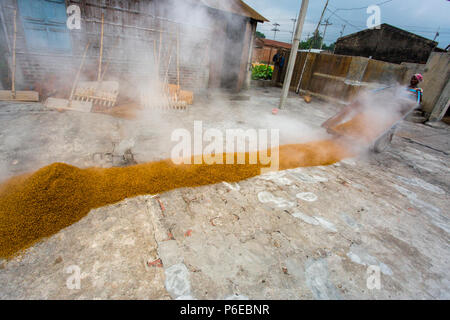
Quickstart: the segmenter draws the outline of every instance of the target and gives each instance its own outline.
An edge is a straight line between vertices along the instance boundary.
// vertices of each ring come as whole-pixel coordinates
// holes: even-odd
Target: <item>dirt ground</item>
[[[0,299],[369,299],[450,299],[449,246],[450,221],[448,216],[450,181],[449,176],[450,131],[447,125],[434,126],[402,122],[395,134],[391,146],[381,154],[368,153],[325,167],[298,168],[259,176],[234,184],[222,183],[203,187],[178,189],[159,195],[164,211],[155,195],[142,196],[91,211],[87,217],[30,248],[24,254],[8,261],[0,261]],[[256,88],[245,93],[250,99],[231,99],[226,95],[207,101],[199,101],[186,112],[151,113],[132,121],[96,114],[49,111],[39,104],[0,103],[0,178],[36,169],[52,162],[64,162],[82,167],[126,165],[130,151],[135,162],[149,161],[170,157],[170,132],[177,127],[192,130],[194,120],[203,120],[203,127],[226,128],[280,128],[280,144],[308,141],[328,136],[319,125],[340,108],[318,101],[307,104],[295,95],[289,96],[287,108],[274,117],[270,111],[277,105],[280,88]]]

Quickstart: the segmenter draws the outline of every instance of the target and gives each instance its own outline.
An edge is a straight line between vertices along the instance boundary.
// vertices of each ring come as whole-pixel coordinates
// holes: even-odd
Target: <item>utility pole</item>
[[[276,32],[280,31],[281,30],[277,28],[281,25],[275,22],[273,25],[274,27],[274,28],[270,30],[273,31],[274,31],[274,41],[276,38]]]
[[[321,24],[325,26],[325,27],[322,40],[321,41],[320,50],[322,49],[324,40],[325,38],[327,28],[330,24],[331,25],[333,24],[329,23],[329,19],[327,18],[325,21],[325,23]]]
[[[283,110],[287,97],[291,82],[296,59],[299,45],[303,27],[305,21],[309,0],[302,0],[302,2],[299,15],[299,19],[297,20],[297,24],[293,42],[290,54],[286,73],[283,85],[282,92],[280,100],[279,108]]]
[[[346,28],[346,25],[342,25],[342,31],[341,29],[339,38],[341,38],[343,36],[345,28]],[[336,41],[334,46],[333,49],[333,53],[334,55],[335,51],[337,41]]]
[[[342,25],[342,29],[340,33],[340,37],[342,37],[345,29],[346,27],[346,25]]]
[[[300,91],[301,82],[303,77],[304,72],[308,59],[313,43],[313,41],[311,41],[310,45],[309,50],[305,59],[299,81],[296,89],[296,93],[299,93]],[[327,8],[329,1],[330,0],[327,0],[327,1],[322,12],[320,19],[316,27],[316,29],[314,35],[316,35],[318,31],[323,18],[325,12]]]
[[[294,39],[295,27],[297,19],[297,17],[290,20],[293,22],[293,28],[291,33],[292,33],[291,45],[293,43]]]
[[[277,39],[276,38],[276,32],[280,31],[281,30],[277,27],[281,25],[275,22],[274,24],[273,24],[274,28],[270,30],[273,31],[274,31],[274,38],[273,40]],[[272,56],[272,51],[273,47],[271,45],[271,48],[269,52],[269,57],[267,66],[268,65],[269,67],[271,62]]]
[[[440,26],[437,31],[433,40],[434,42],[436,39],[439,35]]]

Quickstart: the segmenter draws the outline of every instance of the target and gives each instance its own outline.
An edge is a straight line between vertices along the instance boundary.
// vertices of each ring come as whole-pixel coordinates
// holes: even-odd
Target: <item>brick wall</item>
[[[266,46],[264,47],[255,47],[253,51],[253,56],[252,61],[254,62],[261,63],[265,63],[269,62],[272,63],[273,56],[275,55],[278,49]]]
[[[177,83],[176,52],[176,36],[177,24],[168,21],[154,18],[152,14],[153,6],[147,5],[153,1],[126,1],[128,11],[121,11],[110,8],[103,9],[95,6],[88,6],[82,7],[82,30],[70,30],[72,46],[72,52],[61,54],[49,51],[45,52],[35,52],[27,47],[25,36],[19,13],[17,17],[16,84],[18,89],[33,88],[35,84],[47,81],[50,76],[54,75],[66,85],[70,87],[79,67],[86,44],[90,41],[90,46],[81,78],[87,80],[96,80],[98,67],[100,44],[101,15],[104,11],[104,43],[102,72],[108,67],[105,79],[126,79],[129,83],[137,83],[157,72],[155,67],[154,52],[159,52],[160,30],[164,30],[162,40],[161,59],[159,75],[162,80],[167,76],[170,83]],[[211,39],[210,31],[204,29],[192,30],[192,27],[182,27],[179,36],[180,42],[180,83],[183,88],[194,91],[200,91],[208,86],[209,70],[209,46]],[[10,43],[13,43],[13,14],[15,7],[15,0],[1,0]],[[81,1],[66,1],[77,4],[81,6]],[[170,58],[170,70],[166,69]],[[90,3],[103,2],[91,0]],[[127,26],[137,26],[138,28],[125,27]],[[142,17],[137,16],[142,13]]]

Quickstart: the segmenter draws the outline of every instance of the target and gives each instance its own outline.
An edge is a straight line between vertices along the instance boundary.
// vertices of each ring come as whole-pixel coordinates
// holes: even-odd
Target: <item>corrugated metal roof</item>
[[[198,0],[204,5],[218,10],[230,12],[239,15],[245,16],[253,19],[260,22],[268,22],[268,20],[257,12],[243,1],[241,0]]]

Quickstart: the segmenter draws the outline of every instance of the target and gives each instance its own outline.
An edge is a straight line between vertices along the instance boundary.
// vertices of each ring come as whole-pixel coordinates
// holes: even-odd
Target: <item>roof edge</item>
[[[245,10],[250,12],[253,15],[249,17],[251,18],[259,22],[265,23],[263,22],[269,22],[269,20],[260,14],[255,10],[247,4],[242,0],[238,0],[241,6],[243,6]]]
[[[425,41],[434,44],[434,46],[438,46],[438,42],[432,40],[416,34],[412,32],[402,29],[386,23],[384,23],[380,25],[380,29],[383,28],[389,28],[394,29],[403,33],[406,34],[412,35]],[[369,28],[341,37],[336,40],[336,42],[349,38],[350,38],[358,34],[366,33],[375,30]]]

